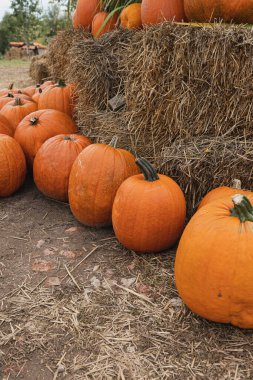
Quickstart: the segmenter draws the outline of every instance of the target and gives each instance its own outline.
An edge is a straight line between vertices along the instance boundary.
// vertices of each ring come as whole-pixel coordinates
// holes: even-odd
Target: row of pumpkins
[[[252,0],[144,0],[140,3],[133,3],[124,7],[118,7],[119,13],[116,9],[110,13],[106,11],[106,5],[109,2],[104,2],[100,0],[78,0],[76,8],[73,15],[73,24],[74,28],[82,27],[91,29],[92,33],[95,38],[114,29],[118,24],[124,28],[138,28],[144,25],[161,23],[164,20],[173,20],[179,22],[185,21],[204,22],[210,22],[216,20],[222,20],[226,22],[246,23],[253,24],[253,4]]]
[[[239,186],[218,188],[213,190],[204,197],[196,213],[185,228],[186,206],[184,194],[176,182],[167,176],[157,173],[153,166],[145,159],[141,158],[136,159],[129,151],[117,148],[117,137],[113,138],[110,144],[93,143],[86,137],[77,133],[77,128],[71,116],[73,103],[72,88],[67,86],[62,82],[55,84],[48,82],[38,87],[30,87],[20,90],[12,88],[0,90],[0,197],[7,197],[14,193],[24,182],[27,168],[33,171],[34,180],[39,190],[47,196],[62,201],[69,202],[71,210],[76,218],[84,225],[98,227],[113,225],[116,236],[122,245],[137,252],[159,252],[172,246],[180,239],[176,255],[175,270],[176,285],[182,298],[188,307],[201,316],[214,321],[228,323],[247,328],[253,328],[253,206],[253,192],[241,190]]]

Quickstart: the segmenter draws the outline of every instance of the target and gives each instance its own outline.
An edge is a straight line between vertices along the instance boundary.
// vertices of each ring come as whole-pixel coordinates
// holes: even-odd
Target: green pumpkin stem
[[[232,197],[233,204],[234,202],[234,207],[230,210],[232,216],[239,218],[241,223],[243,223],[247,221],[249,221],[253,222],[253,207],[250,202],[248,198],[244,195],[240,194],[237,194]]]
[[[17,97],[18,98],[15,98],[14,106],[22,106],[22,102],[21,98]]]
[[[64,80],[60,79],[57,84],[57,87],[61,87],[62,88],[66,87],[66,84]]]
[[[31,125],[34,126],[38,124],[39,120],[39,118],[33,117],[35,118],[31,118],[30,121]]]
[[[136,163],[139,167],[144,176],[145,180],[152,182],[159,180],[159,177],[155,169],[147,160],[143,158],[140,158],[136,160]]]
[[[114,136],[109,144],[111,146],[116,149],[119,138],[118,136]]]

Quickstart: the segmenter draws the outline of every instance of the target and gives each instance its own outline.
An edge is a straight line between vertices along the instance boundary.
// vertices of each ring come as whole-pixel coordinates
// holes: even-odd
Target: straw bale
[[[32,58],[30,68],[30,75],[33,80],[37,83],[41,83],[46,80],[51,79],[51,75],[48,64],[48,55],[49,54],[45,53],[42,55],[36,56]]]

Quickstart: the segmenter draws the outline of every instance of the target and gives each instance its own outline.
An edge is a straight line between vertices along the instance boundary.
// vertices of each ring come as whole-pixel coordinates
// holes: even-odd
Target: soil
[[[31,177],[28,177],[24,186],[10,198],[0,200],[0,380],[48,380],[117,379],[122,380],[185,379],[253,379],[253,365],[252,361],[253,347],[252,331],[246,331],[205,321],[192,314],[182,303],[175,288],[173,271],[175,250],[156,255],[138,255],[125,249],[117,242],[112,229],[98,229],[87,228],[78,223],[71,213],[68,204],[54,201],[43,196],[36,188]],[[10,78],[17,86],[29,84],[29,79],[25,84],[22,79],[27,78],[28,64],[13,66],[0,63],[0,87],[6,86]]]

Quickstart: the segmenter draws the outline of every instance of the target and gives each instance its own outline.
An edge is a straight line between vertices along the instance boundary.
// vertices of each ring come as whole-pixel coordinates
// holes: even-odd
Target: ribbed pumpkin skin
[[[15,105],[16,99],[14,99],[14,100],[8,103],[1,109],[0,114],[2,114],[8,120],[14,131],[15,131],[19,123],[28,115],[33,112],[37,110],[37,104],[31,100],[23,99],[21,99],[21,105]]]
[[[183,0],[142,0],[141,9],[141,16],[143,24],[156,24],[164,21],[165,20],[171,21],[172,20],[179,22],[185,19],[184,10]]]
[[[14,133],[14,131],[8,120],[2,115],[0,113],[0,134],[5,134],[9,136],[13,137]]]
[[[26,157],[27,163],[31,168],[36,154],[41,146],[46,140],[59,134],[65,134],[78,132],[76,126],[70,117],[64,113],[54,110],[40,110],[27,116],[18,126],[15,132],[14,138],[18,141],[22,148]],[[36,126],[30,121],[33,119],[38,119]]]
[[[178,185],[170,178],[164,175],[159,175],[159,180],[151,182],[145,180],[143,174],[139,174],[128,179],[121,185],[116,195],[113,207],[112,220],[114,229],[116,236],[120,243],[129,249],[142,253],[163,251],[173,245],[179,238],[183,230],[186,214],[186,204],[184,196]]]
[[[38,110],[52,109],[60,111],[65,113],[70,116],[72,116],[73,106],[73,86],[69,85],[63,86],[56,85],[52,85],[45,88],[41,94],[39,98],[38,105]]]
[[[22,94],[17,94],[11,95],[13,94],[7,94],[7,95],[0,97],[0,110],[7,104],[13,101],[17,97],[21,99],[32,100],[28,95]]]
[[[198,209],[199,209],[210,203],[226,197],[230,197],[236,194],[243,194],[245,195],[252,194],[252,192],[245,190],[240,189],[236,189],[229,187],[223,186],[212,190],[208,193],[206,195],[202,200],[198,207]]]
[[[253,0],[184,0],[185,13],[188,19],[191,21],[207,22],[212,21],[215,19],[221,19],[226,22],[230,22],[232,21],[240,23],[253,23]]]
[[[101,4],[100,0],[79,0],[77,1],[76,10],[76,17],[78,21],[78,25],[83,27],[86,28],[90,28],[94,17],[101,9]]]
[[[68,201],[68,193],[69,177],[73,163],[84,148],[91,144],[91,141],[85,136],[75,134],[67,135],[61,134],[63,135],[58,135],[47,140],[41,147],[37,153],[34,162],[33,168],[34,180],[39,190],[45,195],[51,198],[61,201]],[[69,135],[69,139],[65,138]]]
[[[36,90],[36,87],[34,86],[28,86],[30,87],[25,87],[27,88],[22,89],[22,93],[29,96],[30,97],[31,97],[35,94]]]
[[[26,168],[25,157],[23,152],[19,144],[11,137],[6,135],[0,134],[0,163],[1,161],[0,170],[0,197],[7,197],[11,195],[20,188],[23,183],[25,179],[26,173]]]
[[[139,3],[133,3],[122,10],[120,17],[120,23],[121,27],[129,29],[136,29],[141,27],[142,26],[141,13],[141,4]]]
[[[116,28],[115,27],[118,19],[118,15],[117,13],[110,17],[110,18],[107,22],[103,27],[99,33],[99,31],[101,27],[105,21],[109,13],[105,12],[100,12],[96,14],[92,22],[92,34],[94,38],[97,38],[108,32],[109,32]]]
[[[112,207],[115,196],[118,189],[122,182],[129,177],[139,172],[134,159],[133,155],[129,152],[122,149],[116,149],[110,146],[103,144],[92,144],[82,151],[73,165],[70,176],[69,185],[69,201],[71,210],[76,218],[82,223],[89,226],[107,226],[111,225]]]
[[[175,268],[175,277],[177,289],[185,304],[195,313],[211,321],[223,323],[229,323],[244,328],[253,328],[253,242],[253,222],[241,223],[239,219],[230,215],[230,208],[234,207],[230,198],[223,198],[200,209],[192,218],[186,228],[180,241],[176,255]],[[253,203],[252,195],[247,198]]]

